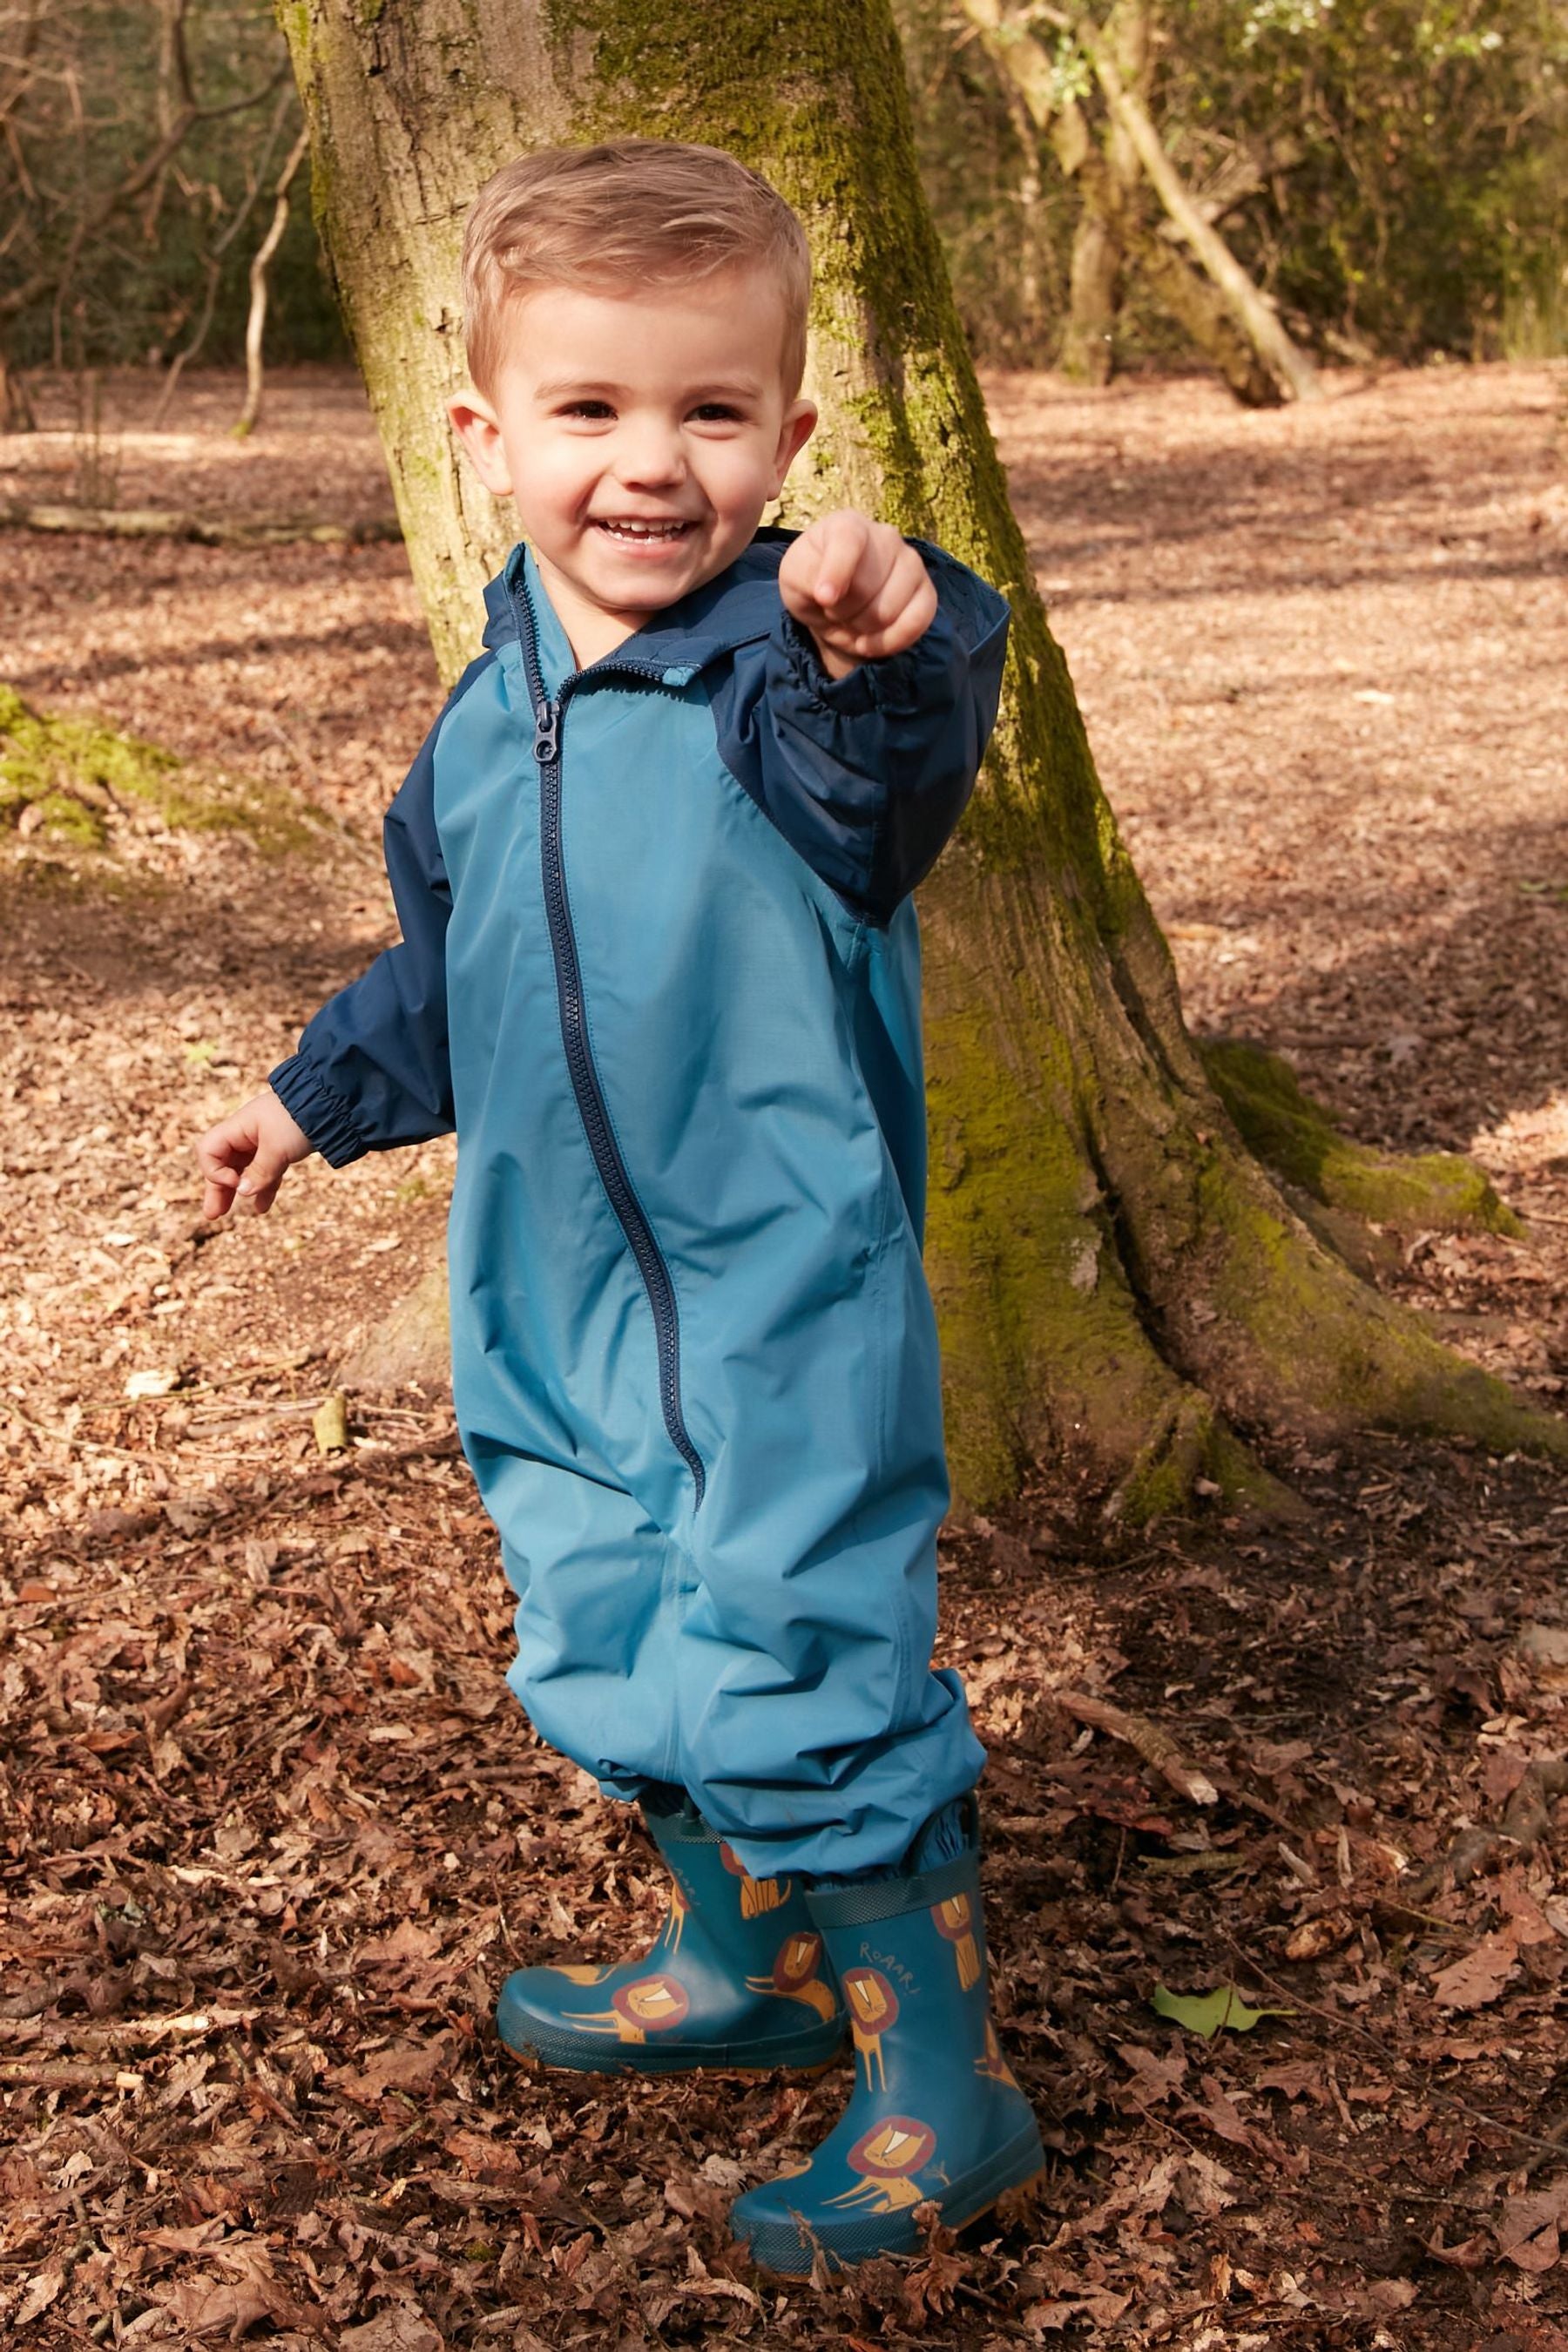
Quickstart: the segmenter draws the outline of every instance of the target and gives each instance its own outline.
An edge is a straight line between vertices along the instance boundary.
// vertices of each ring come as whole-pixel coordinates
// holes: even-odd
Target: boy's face
[[[763,269],[726,272],[694,284],[621,293],[543,287],[508,312],[506,354],[491,398],[469,391],[449,404],[453,421],[487,487],[512,499],[546,586],[580,663],[598,658],[663,607],[720,573],[743,551],[816,419],[811,402],[786,399],[781,369],[784,319],[783,296]]]

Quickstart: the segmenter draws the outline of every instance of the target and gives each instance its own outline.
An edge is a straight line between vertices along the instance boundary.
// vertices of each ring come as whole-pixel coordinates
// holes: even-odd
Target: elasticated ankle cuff
[[[890,1887],[900,1891],[897,1901],[884,1909],[855,1914],[853,1920],[847,1916],[842,1924],[852,1924],[896,1915],[905,1906],[910,1884],[949,1871],[955,1864],[968,1869],[978,1851],[978,1806],[972,1791],[942,1807],[925,1822],[897,1867],[808,1881],[813,1896]],[[933,1902],[944,1898],[941,1894],[928,1898]]]

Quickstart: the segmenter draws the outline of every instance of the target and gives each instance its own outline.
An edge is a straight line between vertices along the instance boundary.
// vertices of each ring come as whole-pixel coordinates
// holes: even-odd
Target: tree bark
[[[1237,1134],[1183,1024],[1172,961],[1101,793],[1064,660],[1046,625],[916,173],[901,60],[887,1],[777,0],[770,10],[692,11],[666,0],[281,0],[310,126],[319,217],[387,451],[411,555],[443,670],[451,675],[474,648],[480,584],[513,537],[512,521],[458,466],[439,403],[460,378],[457,268],[463,211],[482,180],[506,157],[550,142],[649,132],[727,145],[763,170],[806,221],[817,268],[809,383],[823,419],[787,496],[786,520],[847,500],[942,542],[1000,586],[1015,613],[1004,713],[961,833],[923,889],[932,1177],[927,1262],[942,1322],[954,1484],[972,1507],[1004,1502],[1041,1455],[1074,1458],[1133,1520],[1183,1502],[1200,1475],[1235,1496],[1275,1491],[1231,1432],[1230,1420],[1324,1431],[1371,1421],[1472,1432],[1502,1444],[1568,1445],[1564,1429],[1440,1347],[1416,1318],[1368,1288],[1304,1223]]]
[[[1020,166],[1016,199],[1017,209],[1017,286],[1024,349],[1031,360],[1037,360],[1046,322],[1041,266],[1043,230],[1042,211],[1044,183],[1039,142],[1021,92],[1010,82],[1004,90],[1020,147]]]
[[[1129,252],[1128,227],[1137,209],[1137,155],[1119,126],[1111,124],[1099,152],[1102,168],[1083,171],[1079,177],[1083,202],[1072,251],[1068,320],[1064,340],[1064,370],[1099,386],[1110,382],[1115,367],[1115,332]],[[1125,79],[1136,89],[1146,74],[1149,45],[1146,0],[1114,0],[1104,36]],[[1090,159],[1087,129],[1058,119],[1058,156],[1065,163],[1067,144],[1082,145],[1085,163]],[[1075,103],[1070,112],[1082,116]]]
[[[1184,331],[1194,347],[1216,366],[1233,394],[1245,407],[1279,407],[1285,395],[1274,373],[1237,323],[1229,305],[1214,283],[1191,266],[1172,246],[1141,221],[1123,228],[1135,256],[1135,265],[1154,299]]]
[[[1120,308],[1123,250],[1110,215],[1100,205],[1099,186],[1092,177],[1080,182],[1081,207],[1075,228],[1070,261],[1069,310],[1060,356],[1061,372],[1075,380],[1101,388],[1110,382],[1115,367],[1115,329]]]
[[[3,339],[0,339],[0,433],[26,433],[36,429],[36,421],[24,378],[10,362]]]

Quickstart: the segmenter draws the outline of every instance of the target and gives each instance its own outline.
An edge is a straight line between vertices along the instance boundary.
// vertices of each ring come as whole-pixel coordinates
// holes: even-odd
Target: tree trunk
[[[27,433],[36,429],[36,421],[24,378],[10,362],[4,342],[0,340],[0,433]]]
[[[1135,1519],[1184,1500],[1200,1474],[1234,1495],[1268,1488],[1226,1419],[1324,1431],[1369,1421],[1470,1431],[1501,1444],[1568,1445],[1563,1429],[1442,1349],[1416,1318],[1372,1291],[1308,1228],[1239,1137],[1184,1027],[1171,959],[1102,795],[1064,660],[1047,628],[916,174],[901,61],[887,1],[780,0],[768,11],[692,11],[658,0],[284,0],[283,16],[311,130],[319,216],[385,443],[415,569],[443,669],[453,673],[476,643],[479,585],[512,538],[511,520],[460,470],[439,406],[460,375],[457,264],[463,212],[479,184],[504,158],[545,143],[650,132],[725,144],[763,170],[806,221],[817,265],[809,384],[824,419],[789,495],[794,517],[845,499],[940,541],[1002,587],[1015,615],[1003,719],[964,825],[923,890],[932,1175],[927,1262],[942,1320],[954,1483],[972,1507],[1003,1502],[1041,1455],[1075,1456]]]
[[[1021,161],[1016,198],[1018,219],[1017,247],[1017,287],[1024,350],[1031,362],[1037,362],[1047,321],[1041,265],[1045,231],[1043,220],[1044,179],[1039,142],[1023,95],[1010,81],[1004,90],[1019,145]]]
[[[1062,372],[1074,380],[1100,387],[1109,384],[1114,371],[1116,322],[1120,307],[1122,247],[1110,215],[1100,205],[1096,180],[1087,177],[1080,183],[1081,206],[1075,230],[1070,260],[1069,312],[1059,359]]]
[[[1115,332],[1129,252],[1128,230],[1137,213],[1139,168],[1136,154],[1120,128],[1112,123],[1101,146],[1102,167],[1081,172],[1082,207],[1075,236],[1071,259],[1069,313],[1062,355],[1065,371],[1100,386],[1110,382],[1115,364]],[[1145,78],[1149,51],[1147,0],[1114,0],[1103,35],[1125,80],[1136,89]],[[1091,160],[1087,131],[1071,125],[1068,135],[1074,146],[1081,140],[1086,164]],[[1056,142],[1059,160],[1065,161],[1065,143],[1059,136]],[[1075,102],[1070,112],[1082,115]]]
[[[1245,406],[1261,408],[1281,406],[1285,396],[1276,375],[1236,321],[1231,308],[1214,283],[1191,267],[1169,243],[1140,222],[1123,225],[1137,268],[1156,302],[1182,328],[1195,349],[1217,368],[1233,394]]]

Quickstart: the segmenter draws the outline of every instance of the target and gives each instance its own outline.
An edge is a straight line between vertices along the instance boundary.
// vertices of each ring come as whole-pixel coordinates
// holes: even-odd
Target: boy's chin
[[[702,586],[726,568],[732,557],[692,552],[658,563],[637,559],[603,569],[594,583],[594,593],[608,607],[624,612],[637,611],[655,612]]]

